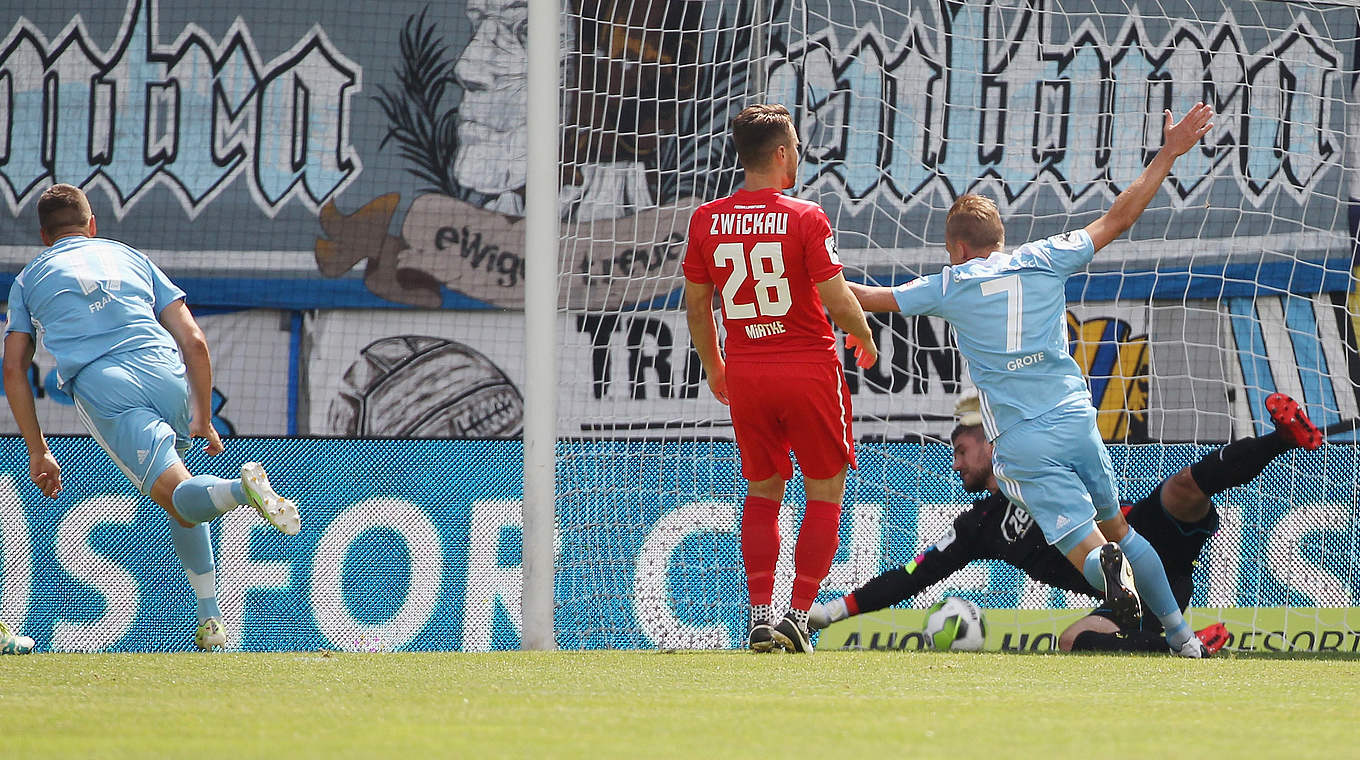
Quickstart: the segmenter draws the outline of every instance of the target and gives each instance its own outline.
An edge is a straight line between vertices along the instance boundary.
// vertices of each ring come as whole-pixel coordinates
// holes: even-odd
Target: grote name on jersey
[[[1041,362],[1045,357],[1045,353],[1041,351],[1012,360],[1005,365],[1008,370],[1014,370]]]
[[[766,213],[729,213],[715,214],[711,220],[710,235],[787,235],[788,225],[788,213],[768,212]]]
[[[745,326],[745,331],[748,338],[755,339],[761,338],[773,335],[785,333],[786,329],[782,321],[777,320],[767,323],[750,324]]]

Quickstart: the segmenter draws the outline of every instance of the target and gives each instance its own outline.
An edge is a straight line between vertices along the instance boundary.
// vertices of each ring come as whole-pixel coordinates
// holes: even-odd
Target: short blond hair
[[[41,194],[37,207],[40,225],[43,232],[54,233],[60,230],[73,227],[82,227],[88,223],[92,215],[91,209],[87,198],[83,191],[73,185],[65,184],[55,184]]]
[[[963,194],[957,198],[949,210],[946,220],[945,242],[958,241],[967,244],[970,248],[996,250],[1004,246],[1005,232],[996,203],[992,199],[976,194]]]

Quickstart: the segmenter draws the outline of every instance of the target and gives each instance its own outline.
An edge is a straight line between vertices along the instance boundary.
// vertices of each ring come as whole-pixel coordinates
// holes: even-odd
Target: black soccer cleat
[[[758,621],[752,627],[748,637],[748,649],[758,653],[766,653],[774,650],[777,644],[774,635],[774,628],[766,621]]]
[[[1111,612],[1113,621],[1123,630],[1140,628],[1141,614],[1141,601],[1134,584],[1133,570],[1117,543],[1107,543],[1101,547],[1100,563],[1105,582],[1105,605]]]
[[[788,653],[801,653],[812,654],[814,650],[808,632],[800,626],[789,612],[774,628],[772,632],[775,642]]]

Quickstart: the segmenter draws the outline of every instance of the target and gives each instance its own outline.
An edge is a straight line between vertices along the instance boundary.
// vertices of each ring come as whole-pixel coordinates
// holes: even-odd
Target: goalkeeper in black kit
[[[959,515],[945,535],[905,565],[884,572],[845,597],[811,608],[809,626],[819,629],[854,615],[880,610],[909,599],[978,559],[1001,559],[1044,584],[1098,598],[1102,596],[1060,552],[1048,544],[1028,513],[1002,496],[992,469],[992,447],[984,435],[976,396],[966,396],[955,409],[960,422],[952,432],[953,466],[967,491],[988,493]],[[1192,574],[1205,544],[1219,526],[1219,516],[1209,497],[1256,478],[1273,458],[1293,448],[1318,449],[1324,437],[1294,400],[1279,393],[1269,396],[1266,405],[1276,429],[1268,435],[1241,439],[1215,450],[1166,479],[1141,501],[1123,507],[1128,523],[1151,543],[1162,561],[1175,596],[1183,612],[1193,593]],[[1158,618],[1144,607],[1140,629],[1120,631],[1109,611],[1099,607],[1064,630],[1057,643],[1063,651],[1167,652]],[[1227,631],[1220,622],[1196,632],[1208,652],[1215,652],[1227,642]]]

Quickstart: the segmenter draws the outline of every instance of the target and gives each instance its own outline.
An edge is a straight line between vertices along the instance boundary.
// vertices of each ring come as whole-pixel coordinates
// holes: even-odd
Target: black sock
[[[1208,496],[1213,496],[1235,486],[1244,484],[1256,478],[1273,459],[1291,447],[1276,431],[1263,436],[1242,439],[1215,450],[1190,466],[1191,475],[1201,490]]]
[[[1133,631],[1114,633],[1105,633],[1094,631],[1083,631],[1073,641],[1072,651],[1152,652],[1168,652],[1168,644],[1162,634],[1145,631]]]
[[[902,567],[897,567],[874,578],[855,591],[853,595],[860,614],[884,609],[904,600],[910,593],[903,594],[903,589],[911,587],[912,583],[909,573]]]

